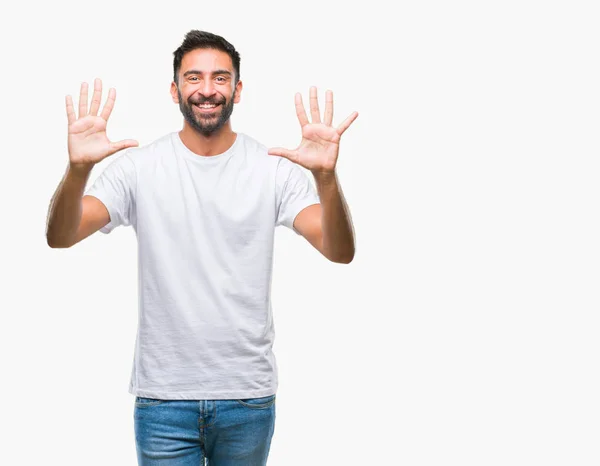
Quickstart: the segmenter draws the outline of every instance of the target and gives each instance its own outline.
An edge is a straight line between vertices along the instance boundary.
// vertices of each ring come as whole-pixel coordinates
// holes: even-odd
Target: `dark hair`
[[[182,59],[185,53],[197,49],[213,49],[222,51],[228,54],[231,58],[235,73],[235,85],[239,81],[240,75],[240,54],[235,50],[234,46],[222,37],[205,31],[195,30],[190,30],[185,36],[184,40],[180,46],[173,52],[174,58],[173,64],[174,78],[174,82],[178,84],[178,75],[181,65]]]

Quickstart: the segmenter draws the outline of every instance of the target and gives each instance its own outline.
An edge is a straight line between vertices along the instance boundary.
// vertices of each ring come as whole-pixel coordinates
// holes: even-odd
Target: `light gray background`
[[[392,7],[380,0],[365,2],[173,2],[160,6],[145,2],[30,2],[0,14],[3,148],[0,175],[1,231],[0,353],[2,372],[3,459],[10,465],[46,464],[77,465],[135,464],[132,396],[127,392],[137,323],[136,248],[134,229],[121,227],[107,236],[97,233],[69,250],[51,250],[44,239],[47,207],[67,165],[64,95],[78,95],[79,83],[99,77],[117,90],[117,103],[108,127],[111,139],[137,138],[142,145],[182,126],[182,115],[169,98],[173,53],[189,29],[200,28],[225,36],[240,52],[244,90],[232,116],[233,130],[247,133],[269,146],[296,147],[301,135],[294,111],[294,93],[317,85],[322,104],[326,88],[334,90],[336,125],[355,110],[361,114],[342,138],[338,172],[357,230],[357,253],[351,265],[331,264],[303,239],[282,228],[277,229],[273,295],[280,383],[270,465],[533,466],[599,464],[600,374],[600,285],[599,37],[597,4],[591,1],[403,2]],[[94,169],[90,182],[105,168],[108,159]]]

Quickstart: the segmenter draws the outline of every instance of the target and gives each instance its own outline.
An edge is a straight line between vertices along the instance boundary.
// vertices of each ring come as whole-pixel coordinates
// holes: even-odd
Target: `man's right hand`
[[[88,113],[88,84],[84,82],[81,86],[79,104],[79,117],[76,116],[71,95],[66,96],[66,106],[68,121],[68,148],[71,167],[89,169],[102,160],[122,149],[138,146],[138,142],[131,139],[112,142],[107,138],[106,131],[107,121],[113,109],[116,95],[115,89],[111,88],[106,102],[99,117],[98,112],[100,106],[102,90],[102,83],[100,79],[96,79],[94,83],[94,90],[90,107]]]

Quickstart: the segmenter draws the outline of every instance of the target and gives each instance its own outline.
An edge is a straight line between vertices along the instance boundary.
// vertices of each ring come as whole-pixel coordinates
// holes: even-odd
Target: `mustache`
[[[187,101],[191,104],[197,105],[206,104],[212,104],[216,105],[225,103],[225,99],[217,100],[213,99],[209,99],[193,100],[191,98]]]

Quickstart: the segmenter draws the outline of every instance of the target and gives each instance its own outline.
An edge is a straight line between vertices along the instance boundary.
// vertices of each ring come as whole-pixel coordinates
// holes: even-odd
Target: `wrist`
[[[334,169],[330,171],[312,171],[312,173],[317,183],[330,183],[336,181],[337,175],[337,174]]]
[[[92,170],[95,164],[91,163],[69,163],[68,169],[68,173],[73,175],[77,177],[87,177]]]

